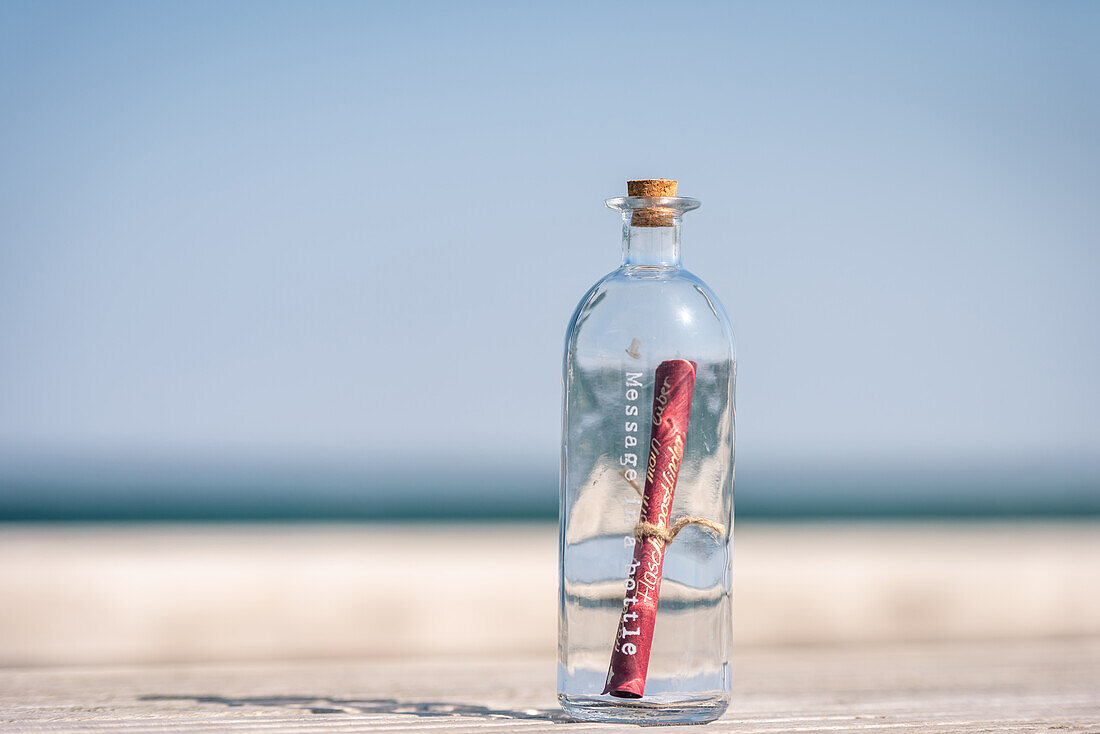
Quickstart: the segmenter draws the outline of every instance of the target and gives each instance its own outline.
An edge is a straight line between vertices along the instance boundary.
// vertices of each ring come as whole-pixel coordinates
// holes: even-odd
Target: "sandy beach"
[[[556,642],[557,535],[551,524],[213,525],[13,525],[0,528],[0,666],[357,658],[410,660],[454,656],[552,655]],[[1100,637],[1100,522],[1018,523],[740,524],[735,531],[735,643],[740,649],[796,645],[1065,639]]]

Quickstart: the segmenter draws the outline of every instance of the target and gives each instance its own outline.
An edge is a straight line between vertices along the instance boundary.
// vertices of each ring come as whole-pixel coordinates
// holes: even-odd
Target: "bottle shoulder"
[[[582,297],[570,322],[566,340],[567,350],[581,348],[606,339],[609,335],[616,340],[624,336],[650,341],[705,347],[708,352],[727,349],[733,354],[733,335],[728,316],[718,297],[701,278],[684,269],[620,267],[601,278]]]

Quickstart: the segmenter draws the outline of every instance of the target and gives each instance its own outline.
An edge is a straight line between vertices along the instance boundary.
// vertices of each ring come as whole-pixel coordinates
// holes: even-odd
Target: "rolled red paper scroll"
[[[678,474],[683,459],[696,373],[696,363],[678,359],[661,362],[656,371],[651,434],[640,520],[667,531]],[[636,543],[620,620],[603,694],[626,698],[638,698],[644,694],[661,581],[666,544],[662,538],[648,535]]]

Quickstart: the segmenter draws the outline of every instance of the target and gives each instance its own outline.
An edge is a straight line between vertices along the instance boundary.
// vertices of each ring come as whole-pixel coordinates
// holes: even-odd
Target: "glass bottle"
[[[558,695],[563,709],[576,719],[644,723],[694,723],[715,720],[727,707],[731,691],[732,601],[731,593],[734,454],[734,406],[736,366],[732,331],[722,305],[707,286],[681,266],[681,216],[701,205],[697,200],[675,196],[675,181],[648,180],[628,183],[630,196],[608,199],[605,205],[622,213],[623,265],[597,282],[581,300],[568,327],[563,364],[563,429],[560,480],[560,513]],[[669,543],[643,529],[643,496],[650,493],[654,419],[654,400],[657,369],[694,364],[694,380],[684,441],[666,526],[687,517],[687,524]],[[637,690],[612,692],[613,649],[618,660],[639,651],[630,615],[637,600],[636,562],[648,550],[663,556],[647,664],[642,665],[644,680]]]

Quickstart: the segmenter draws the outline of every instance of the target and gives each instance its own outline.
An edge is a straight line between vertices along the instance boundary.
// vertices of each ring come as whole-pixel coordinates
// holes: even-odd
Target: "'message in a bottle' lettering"
[[[622,466],[637,467],[637,456],[635,452],[628,450],[637,446],[638,421],[629,419],[639,416],[639,408],[637,402],[640,396],[639,389],[643,387],[640,378],[643,373],[626,371],[624,376],[625,386],[625,415],[627,419],[625,422],[624,453],[620,460]],[[627,468],[622,475],[629,482],[634,482],[637,478],[637,472],[635,468]]]
[[[640,379],[644,373],[624,371],[624,383],[625,413],[623,446],[624,452],[620,458],[620,463],[623,468],[621,474],[630,486],[637,487],[638,472],[637,468],[638,458],[635,450],[638,444],[639,423],[637,419],[639,412],[638,400],[641,396],[640,389],[644,387]],[[637,516],[637,507],[640,503],[640,498],[634,493],[627,493],[624,502],[624,518],[628,521]],[[631,534],[624,539],[625,546],[629,548],[634,546],[634,539]]]

